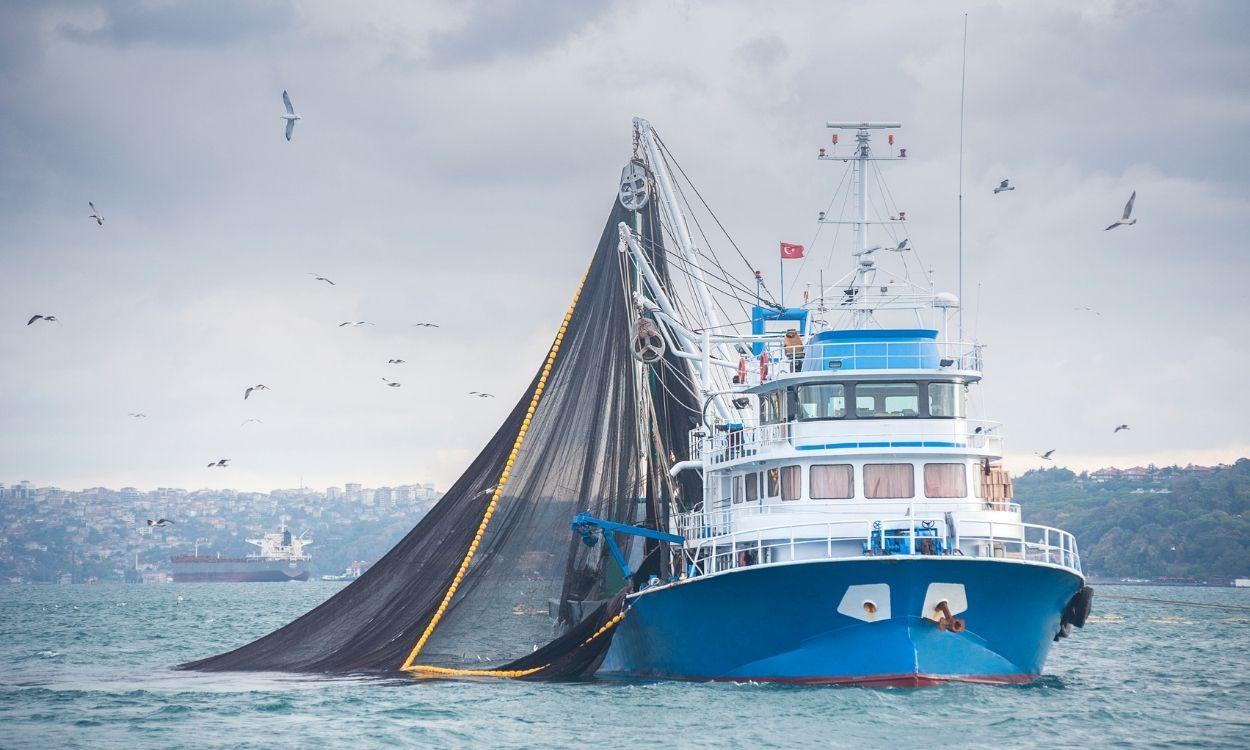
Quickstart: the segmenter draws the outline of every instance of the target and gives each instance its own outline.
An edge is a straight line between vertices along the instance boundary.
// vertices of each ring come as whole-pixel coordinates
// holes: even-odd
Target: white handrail
[[[694,576],[762,565],[785,564],[799,560],[797,553],[801,546],[807,556],[801,559],[854,559],[869,554],[888,554],[884,539],[896,537],[897,532],[906,532],[906,556],[919,556],[916,540],[930,538],[953,543],[941,554],[974,557],[990,557],[1053,564],[1079,572],[1081,568],[1075,537],[1061,529],[1035,524],[986,520],[955,520],[953,527],[948,528],[944,518],[862,518],[793,525],[781,525],[698,537],[687,536],[683,552],[687,575]],[[839,554],[834,543],[853,543],[861,545],[861,555]],[[917,524],[925,521],[933,523],[934,535],[917,536]],[[738,554],[752,549],[756,555],[752,561]],[[788,559],[780,558],[775,552],[783,549],[789,552]]]

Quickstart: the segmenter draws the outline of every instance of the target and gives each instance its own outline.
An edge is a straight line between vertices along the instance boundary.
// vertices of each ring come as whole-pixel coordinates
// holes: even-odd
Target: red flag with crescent
[[[804,257],[805,250],[804,245],[781,242],[780,247],[781,259],[798,259]]]

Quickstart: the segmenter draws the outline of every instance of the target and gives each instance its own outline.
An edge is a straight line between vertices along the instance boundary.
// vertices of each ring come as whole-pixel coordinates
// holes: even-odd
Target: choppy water
[[[303,676],[172,672],[169,665],[235,646],[294,618],[343,584],[302,584],[206,584],[62,586],[0,586],[0,748],[232,748],[557,747],[662,745],[672,747],[1022,748],[1029,747],[1250,747],[1250,614],[1095,598],[1097,620],[1053,650],[1045,678],[1032,686],[951,685],[923,690],[682,683],[591,683],[558,685],[506,682],[474,683],[312,678]],[[1100,587],[1098,592],[1250,606],[1250,590]]]

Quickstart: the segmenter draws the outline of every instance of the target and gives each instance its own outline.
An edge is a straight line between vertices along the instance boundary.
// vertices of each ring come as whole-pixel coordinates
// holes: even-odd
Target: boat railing
[[[1041,525],[1016,522],[957,520],[949,528],[944,518],[908,518],[858,519],[778,526],[741,531],[686,542],[683,552],[687,577],[695,577],[751,567],[826,559],[860,559],[866,556],[950,556],[1003,559],[1052,564],[1080,572],[1081,566],[1075,538],[1066,531]]]
[[[857,429],[822,429],[828,422],[794,421],[739,428],[720,426],[712,436],[696,432],[691,434],[691,455],[711,465],[751,458],[759,458],[774,451],[810,451],[855,450],[869,448],[954,448],[989,455],[1000,455],[1002,445],[1001,424],[995,421],[967,419],[935,419],[913,420],[903,425],[885,419],[879,420],[852,420],[839,424],[848,425],[858,422]],[[924,429],[915,429],[921,421]]]
[[[832,521],[862,519],[862,511],[848,510],[846,501],[834,502],[793,501],[778,503],[745,503],[675,515],[677,533],[687,539],[707,538],[728,534],[744,522],[760,518],[781,519],[819,514],[833,516]],[[952,510],[951,501],[937,502],[916,501],[909,504],[918,517],[940,518],[944,521],[946,512],[964,512],[968,510],[1005,512],[1019,519],[1022,506],[1006,501],[972,500],[961,508]]]
[[[798,373],[862,370],[929,370],[975,372],[983,372],[983,345],[972,342],[936,341],[826,342],[804,345],[801,350],[787,345],[781,340],[769,340],[762,347],[768,358],[758,357],[748,367],[747,385],[756,385],[773,380],[780,376]]]

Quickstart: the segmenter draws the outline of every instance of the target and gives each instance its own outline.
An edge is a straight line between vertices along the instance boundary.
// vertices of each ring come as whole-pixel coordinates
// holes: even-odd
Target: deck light
[[[818,156],[823,159],[826,155],[826,149],[822,147],[819,150]]]

